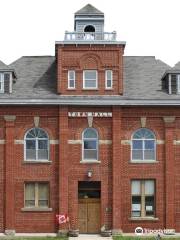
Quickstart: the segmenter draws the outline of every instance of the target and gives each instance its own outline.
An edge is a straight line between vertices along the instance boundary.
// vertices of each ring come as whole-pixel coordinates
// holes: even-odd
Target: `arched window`
[[[85,129],[82,136],[83,140],[82,149],[83,160],[98,160],[98,134],[96,130],[92,128],[89,128]]]
[[[95,27],[91,25],[87,25],[84,29],[85,34],[84,35],[84,40],[94,40],[95,38]]]
[[[154,133],[150,130],[145,128],[140,128],[142,129],[139,129],[133,134],[132,139],[132,150],[131,152],[132,158],[130,159],[135,160],[155,160],[156,158],[156,144],[155,137]]]
[[[30,161],[36,160],[37,161],[48,161],[49,157],[49,139],[47,134],[43,129],[37,128],[33,128],[28,131],[25,136],[25,160]]]
[[[84,28],[84,32],[95,32],[95,27],[92,25],[88,25]]]

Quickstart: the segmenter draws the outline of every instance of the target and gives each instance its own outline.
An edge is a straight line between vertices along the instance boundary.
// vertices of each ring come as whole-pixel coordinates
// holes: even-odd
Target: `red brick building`
[[[140,57],[124,56],[125,42],[116,40],[116,32],[108,33],[104,31],[104,14],[92,6],[87,5],[75,14],[74,32],[65,32],[65,41],[57,42],[55,56],[42,56],[23,57],[8,66],[0,62],[0,193],[0,231],[8,233],[19,232],[23,233],[68,231],[69,228],[75,232],[88,233],[94,233],[99,232],[103,229],[110,229],[114,232],[133,232],[136,227],[155,229],[173,229],[180,232],[180,96],[180,63],[173,68],[152,56]],[[70,222],[58,226],[55,220],[56,214],[68,214]]]

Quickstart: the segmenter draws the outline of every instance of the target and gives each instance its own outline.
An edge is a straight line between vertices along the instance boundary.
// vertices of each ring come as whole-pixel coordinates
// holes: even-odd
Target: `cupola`
[[[87,4],[87,5],[75,13],[74,24],[74,31],[78,32],[97,33],[103,33],[104,31],[104,13],[100,11],[90,4]]]
[[[65,36],[65,40],[68,40],[73,41],[71,40],[80,41],[90,41],[97,40],[102,41],[100,40],[111,41],[115,41],[116,39],[116,32],[114,31],[110,33],[108,32],[104,32],[104,13],[99,10],[90,4],[87,4],[87,5],[75,13],[74,18],[74,32],[70,32],[66,31]]]

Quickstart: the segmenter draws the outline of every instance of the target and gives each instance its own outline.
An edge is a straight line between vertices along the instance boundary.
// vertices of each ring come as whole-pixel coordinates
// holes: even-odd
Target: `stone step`
[[[112,240],[112,237],[101,237],[101,235],[89,234],[81,234],[77,237],[70,237],[69,240]]]

